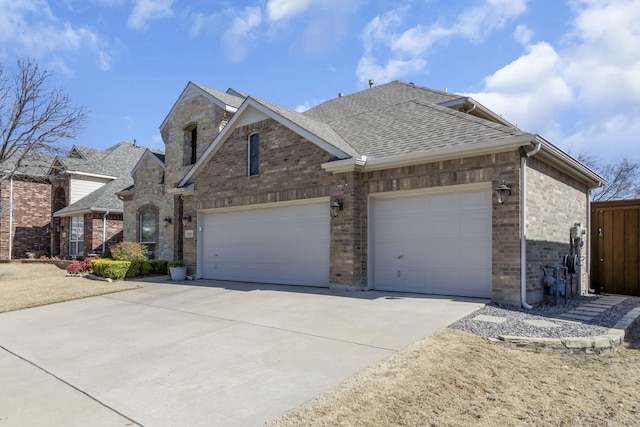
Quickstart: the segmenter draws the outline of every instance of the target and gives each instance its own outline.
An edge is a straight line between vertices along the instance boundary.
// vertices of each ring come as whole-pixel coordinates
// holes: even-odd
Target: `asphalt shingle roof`
[[[56,212],[56,216],[65,216],[77,212],[97,211],[102,212],[123,212],[123,202],[115,194],[133,185],[133,180],[131,172],[145,151],[146,147],[123,142],[105,150],[99,155],[90,160],[85,160],[84,163],[77,162],[78,159],[71,159],[74,166],[69,168],[71,170],[102,175],[117,176],[115,180],[111,181],[74,203]],[[164,157],[161,153],[152,152],[156,155]],[[69,163],[67,157],[62,161]]]
[[[31,152],[21,160],[19,167],[15,171],[16,174],[22,176],[27,176],[40,178],[44,178],[48,176],[49,169],[55,157],[55,155],[37,152]],[[14,171],[16,163],[20,157],[21,152],[15,152],[12,156],[0,163],[0,174]]]
[[[397,81],[328,101],[303,113],[307,117],[326,123],[330,127],[359,154],[372,158],[379,158],[474,144],[515,136],[529,135],[516,128],[496,123],[438,105],[462,97]]]

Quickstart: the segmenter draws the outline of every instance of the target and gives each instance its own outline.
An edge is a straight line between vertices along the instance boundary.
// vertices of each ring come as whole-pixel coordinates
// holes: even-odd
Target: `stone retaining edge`
[[[640,325],[640,307],[636,307],[624,316],[607,334],[593,337],[538,338],[532,337],[506,336],[499,336],[497,341],[507,344],[511,347],[533,352],[584,355],[592,355],[613,354],[619,351],[622,346],[624,340],[634,326]]]

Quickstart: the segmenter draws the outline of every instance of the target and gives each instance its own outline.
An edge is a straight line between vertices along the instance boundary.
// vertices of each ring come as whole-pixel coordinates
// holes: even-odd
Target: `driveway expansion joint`
[[[30,360],[16,353],[1,345],[0,348],[14,357],[23,361],[58,381],[80,393],[108,410],[122,417],[137,426],[144,427],[141,423],[135,420],[98,399],[82,389],[67,381],[50,371]]]

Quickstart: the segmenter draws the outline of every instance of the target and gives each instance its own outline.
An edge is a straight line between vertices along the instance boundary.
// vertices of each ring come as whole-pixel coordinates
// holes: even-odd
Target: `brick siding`
[[[49,254],[51,249],[50,236],[47,232],[47,228],[50,224],[51,202],[51,185],[47,182],[35,182],[14,178],[13,185],[12,230],[12,259],[26,258],[28,254],[43,251]],[[0,259],[8,259],[9,255],[10,193],[10,180],[7,179],[0,184]]]

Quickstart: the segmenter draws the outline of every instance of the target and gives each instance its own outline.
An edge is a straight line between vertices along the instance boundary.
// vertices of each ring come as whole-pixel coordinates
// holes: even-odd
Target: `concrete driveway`
[[[203,281],[174,284],[166,282],[141,282],[141,289],[0,314],[0,426],[48,425],[90,426],[188,426],[260,425],[330,389],[361,370],[386,358],[420,339],[483,306],[486,300],[439,297],[381,292],[346,293],[314,288]]]

